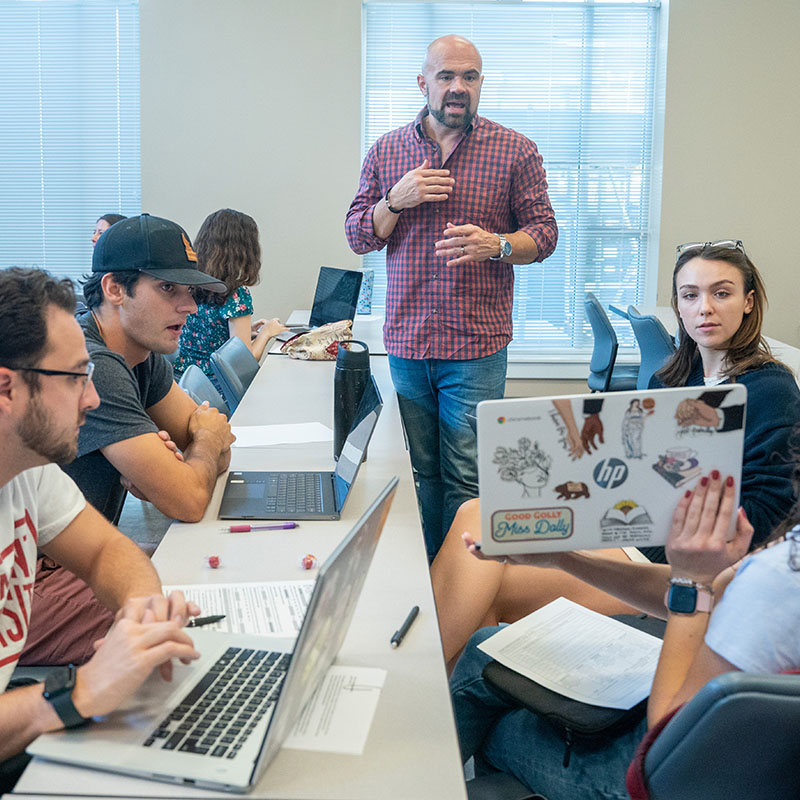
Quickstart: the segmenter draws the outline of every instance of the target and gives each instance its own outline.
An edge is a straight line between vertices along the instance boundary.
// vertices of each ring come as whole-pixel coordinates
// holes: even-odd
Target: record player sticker
[[[562,507],[528,509],[526,510],[500,510],[493,513],[491,519],[491,536],[495,542],[523,542],[567,539],[573,535],[573,517],[571,509]]]
[[[668,449],[665,454],[659,456],[658,461],[652,465],[653,469],[673,486],[677,488],[700,475],[701,471],[699,464],[697,451],[689,448],[682,448],[678,447]]]

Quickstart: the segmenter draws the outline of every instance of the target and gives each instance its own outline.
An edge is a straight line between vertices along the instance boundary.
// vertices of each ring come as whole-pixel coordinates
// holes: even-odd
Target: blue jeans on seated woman
[[[471,637],[451,676],[450,684],[457,729],[464,763],[474,755],[477,775],[500,771],[512,774],[533,791],[543,794],[550,800],[629,800],[625,785],[626,771],[638,744],[646,732],[646,720],[642,720],[635,728],[612,739],[596,743],[578,740],[573,743],[568,768],[563,766],[565,742],[549,723],[531,712],[517,707],[500,696],[482,679],[482,670],[491,659],[476,646],[498,631],[500,627],[483,628]]]
[[[506,377],[507,349],[503,348],[494,354],[480,358],[461,360],[429,359],[412,359],[389,356],[389,364],[407,439],[412,465],[418,477],[418,495],[428,558],[432,561],[442,543],[460,504],[478,496],[477,461],[477,439],[465,415],[474,413],[479,401],[503,398]]]

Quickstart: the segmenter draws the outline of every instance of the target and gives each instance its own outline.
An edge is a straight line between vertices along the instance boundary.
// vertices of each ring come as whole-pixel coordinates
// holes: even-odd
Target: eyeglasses
[[[741,240],[721,240],[713,242],[692,242],[678,245],[676,249],[676,260],[681,257],[684,253],[694,250],[702,250],[706,248],[718,248],[732,250],[738,250],[744,254],[745,251]]]
[[[48,376],[69,376],[83,378],[83,385],[86,386],[92,378],[95,367],[94,362],[87,362],[87,370],[85,373],[81,372],[67,371],[28,367],[20,367],[16,369],[19,371],[25,371]]]

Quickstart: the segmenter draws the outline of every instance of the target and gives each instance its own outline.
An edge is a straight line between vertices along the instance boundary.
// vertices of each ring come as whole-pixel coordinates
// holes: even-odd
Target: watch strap
[[[670,580],[670,586],[667,590],[664,600],[665,605],[670,612],[679,614],[710,613],[714,605],[714,596],[713,589],[709,586],[698,584],[690,579],[676,578]],[[671,601],[672,594],[671,593],[672,587],[680,587],[685,590],[694,593],[695,603],[693,610],[684,610],[680,608],[674,607]]]
[[[385,204],[388,210],[392,213],[398,215],[402,213],[403,209],[397,209],[392,206],[389,201],[389,195],[391,188],[386,192],[383,198]]]
[[[46,679],[43,696],[52,706],[66,728],[73,728],[84,724],[90,720],[82,715],[75,708],[72,698],[72,694],[75,684],[76,667],[71,664],[66,667],[61,667],[49,674]]]

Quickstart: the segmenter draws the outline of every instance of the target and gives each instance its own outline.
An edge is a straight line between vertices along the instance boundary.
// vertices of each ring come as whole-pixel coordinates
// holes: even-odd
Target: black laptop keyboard
[[[290,656],[284,653],[231,647],[227,650],[181,702],[161,723],[144,742],[144,746],[231,759],[235,757],[260,720],[277,699],[277,691],[288,667]]]
[[[264,498],[268,512],[322,512],[321,483],[319,473],[299,472],[297,473],[279,473],[268,476],[265,482]]]

